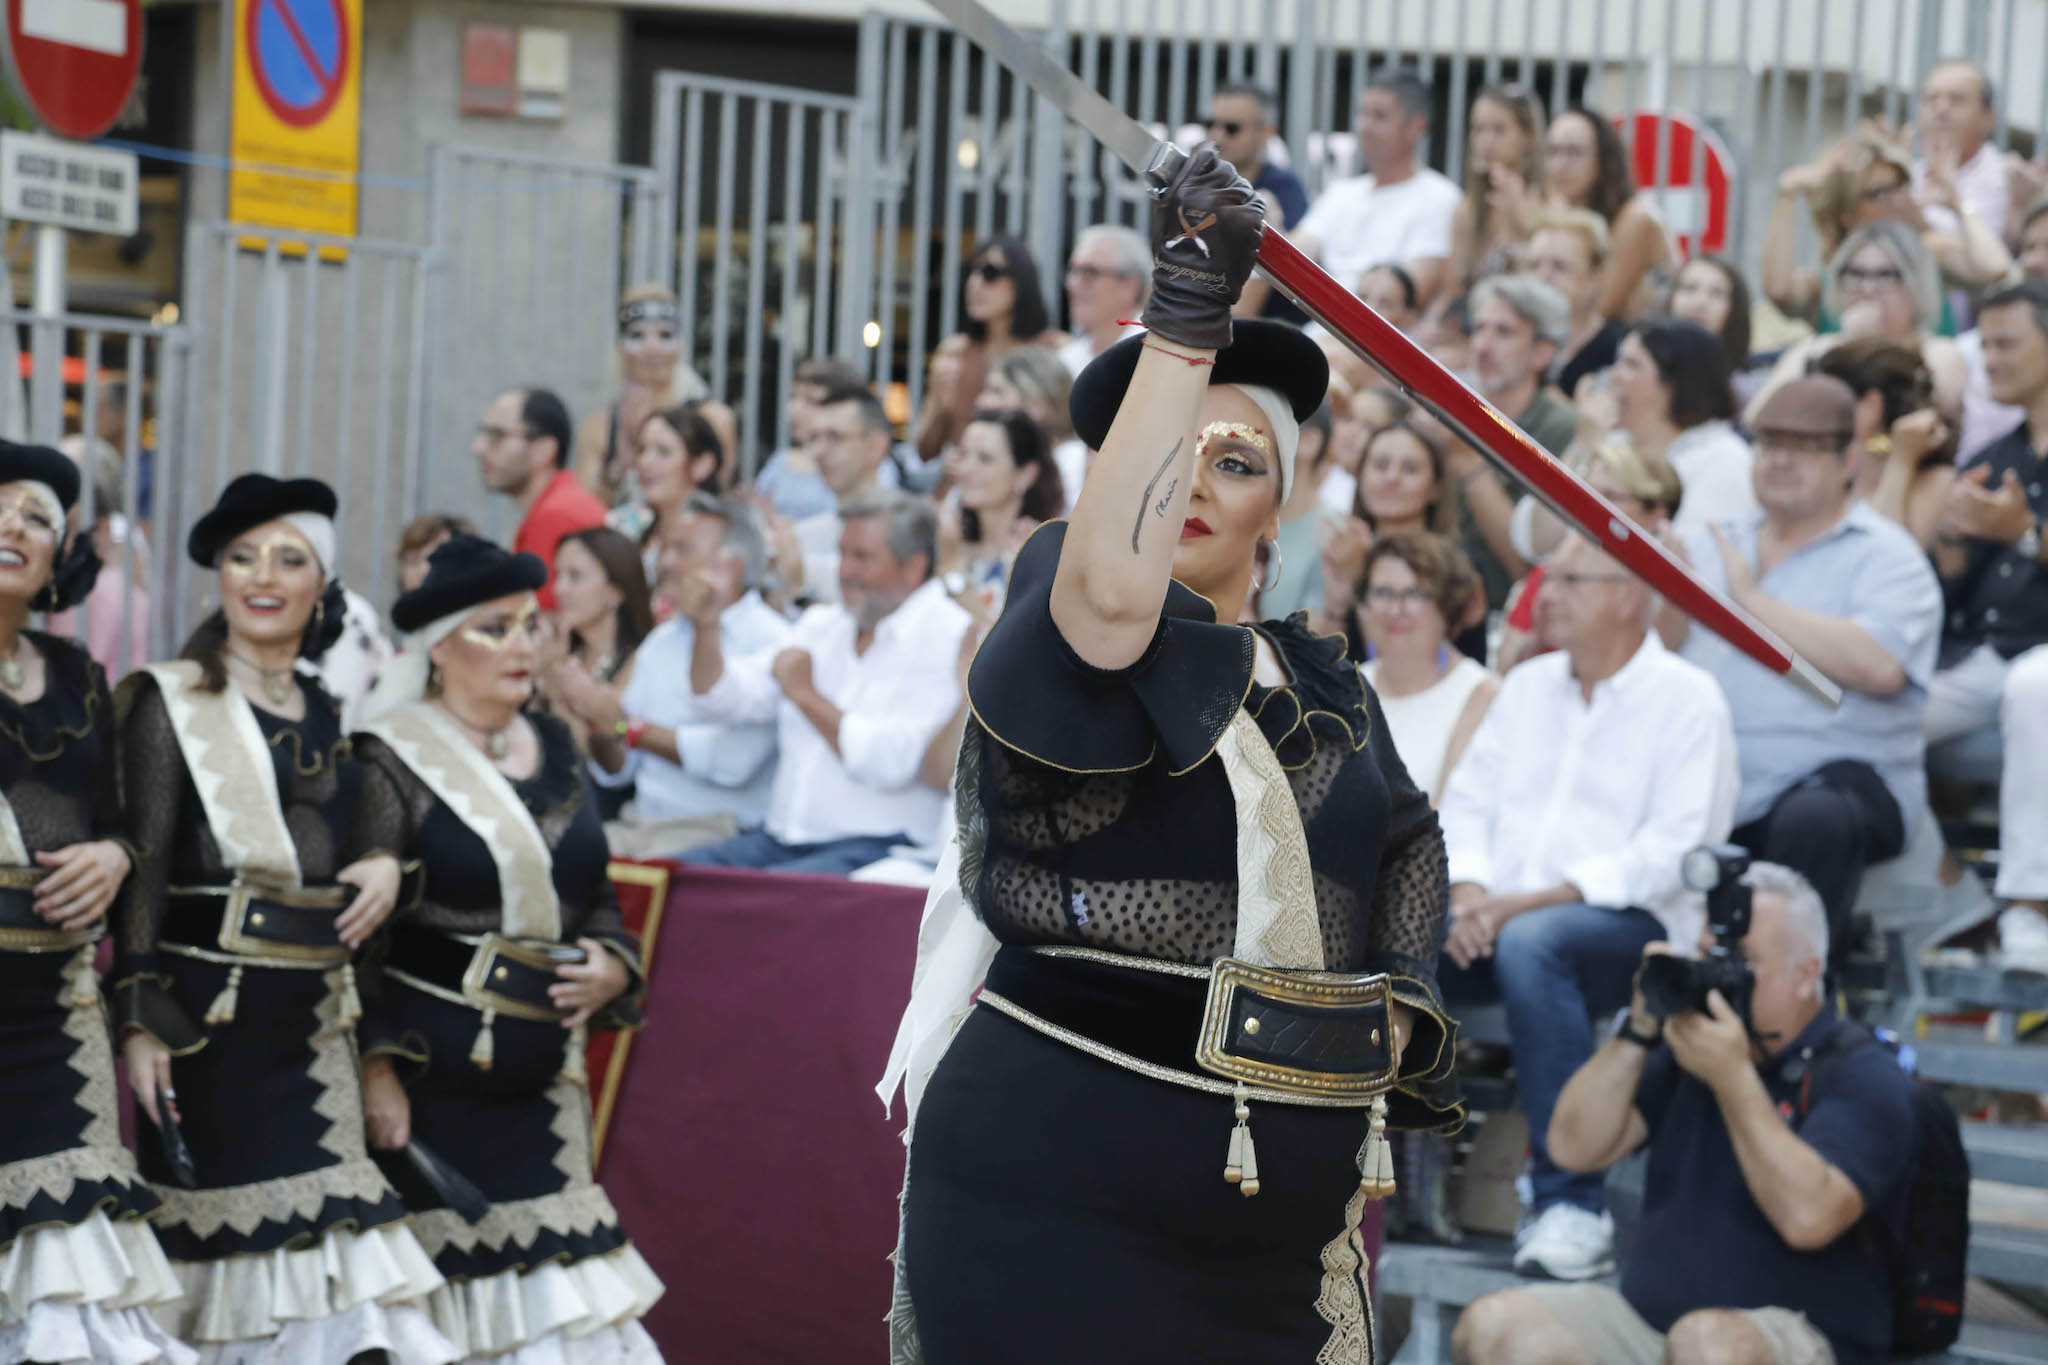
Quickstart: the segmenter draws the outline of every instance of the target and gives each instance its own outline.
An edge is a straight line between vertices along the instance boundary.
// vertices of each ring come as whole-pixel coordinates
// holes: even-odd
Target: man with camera
[[[1903,1222],[1914,1143],[1911,1080],[1883,1047],[1833,1052],[1824,1088],[1807,1085],[1837,1020],[1823,987],[1829,923],[1817,893],[1797,872],[1766,862],[1747,867],[1739,849],[1700,849],[1688,858],[1687,883],[1713,882],[1703,959],[1683,960],[1664,942],[1647,947],[1632,1003],[1611,1037],[1563,1089],[1548,1128],[1551,1159],[1574,1171],[1601,1171],[1647,1142],[1649,1154],[1643,1209],[1617,1289],[1591,1284],[1542,1284],[1491,1294],[1468,1307],[1453,1338],[1460,1365],[1720,1365],[1875,1365],[1888,1354],[1893,1310],[1883,1252],[1857,1228],[1869,1208],[1895,1239]]]
[[[1575,535],[1549,560],[1544,603],[1546,633],[1560,648],[1512,669],[1449,780],[1440,814],[1448,856],[1452,909],[1439,982],[1448,1003],[1500,999],[1506,1006],[1518,1093],[1531,1127],[1531,1214],[1513,1258],[1521,1272],[1577,1281],[1612,1271],[1613,1235],[1601,1177],[1562,1170],[1547,1153],[1543,1134],[1557,1095],[1596,1046],[1590,1013],[1606,1017],[1625,1003],[1645,943],[1697,939],[1702,918],[1700,897],[1681,886],[1677,870],[1686,849],[1727,838],[1737,788],[1735,744],[1728,709],[1711,677],[1665,650],[1649,627],[1655,601],[1647,588],[1591,543]]]
[[[1904,812],[1919,812],[1925,801],[1922,718],[1935,665],[1943,609],[1941,588],[1924,552],[1904,529],[1855,497],[1855,394],[1833,376],[1810,375],[1787,382],[1766,400],[1755,417],[1754,487],[1762,511],[1691,536],[1684,548],[1699,577],[1755,617],[1843,690],[1837,708],[1807,695],[1667,607],[1658,626],[1666,644],[1716,677],[1734,717],[1741,776],[1732,840],[1758,857],[1798,869],[1822,897],[1838,955],[1848,948],[1850,917],[1866,866],[1899,855],[1905,843]]]

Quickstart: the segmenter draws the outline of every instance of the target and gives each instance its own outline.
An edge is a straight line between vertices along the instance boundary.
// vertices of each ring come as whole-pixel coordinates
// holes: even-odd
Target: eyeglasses
[[[1069,280],[1085,284],[1092,284],[1105,278],[1126,278],[1128,273],[1096,266],[1083,264],[1069,266],[1065,274]]]
[[[1791,432],[1765,429],[1755,434],[1755,451],[1760,459],[1767,454],[1797,457],[1822,455],[1839,456],[1852,436],[1849,432],[1829,433]]]
[[[1867,187],[1861,190],[1860,195],[1861,200],[1866,203],[1875,203],[1894,197],[1907,188],[1905,182],[1896,182],[1886,185]]]
[[[1619,582],[1626,581],[1632,576],[1624,573],[1593,573],[1560,572],[1547,574],[1545,578],[1546,584],[1555,584],[1574,591],[1588,584],[1598,582]]]
[[[1432,595],[1428,590],[1419,586],[1402,589],[1380,587],[1370,589],[1366,595],[1367,603],[1376,608],[1389,611],[1408,610],[1418,610],[1432,601]]]
[[[1546,144],[1545,154],[1548,159],[1559,160],[1577,160],[1590,158],[1593,154],[1593,149],[1577,145],[1555,144]]]
[[[1229,137],[1236,137],[1243,131],[1244,125],[1238,121],[1222,120],[1211,118],[1207,123],[1207,130],[1213,133],[1219,131]]]
[[[476,427],[476,433],[487,445],[495,446],[513,438],[531,439],[531,430],[505,428],[486,423]]]
[[[983,282],[992,284],[1009,277],[1012,271],[1006,264],[992,261],[984,261],[972,268],[972,273],[978,276]]]
[[[1838,273],[1839,282],[1846,288],[1868,287],[1878,289],[1901,285],[1904,280],[1903,272],[1897,267],[1886,267],[1870,269],[1849,265],[1843,267]]]

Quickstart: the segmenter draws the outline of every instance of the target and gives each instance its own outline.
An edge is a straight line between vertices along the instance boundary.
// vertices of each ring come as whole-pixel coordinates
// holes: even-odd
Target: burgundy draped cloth
[[[628,1045],[601,1148],[599,1174],[629,1235],[668,1288],[645,1322],[671,1361],[750,1365],[771,1362],[883,1362],[904,1151],[902,1106],[888,1119],[874,1096],[910,987],[923,892],[840,880],[668,865],[670,876],[656,926],[645,1027]],[[644,883],[619,886],[631,922],[653,913]],[[590,1075],[600,1110],[609,1066],[593,1064]]]

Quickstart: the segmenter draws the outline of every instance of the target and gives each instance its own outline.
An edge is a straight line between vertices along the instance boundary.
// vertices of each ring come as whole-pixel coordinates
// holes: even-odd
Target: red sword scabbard
[[[1566,467],[1559,463],[1407,336],[1393,327],[1270,226],[1263,234],[1257,264],[1280,290],[1410,397],[1426,407],[1497,466],[1517,477],[1548,505],[1685,614],[1751,658],[1832,706],[1839,703],[1840,690],[1766,629],[1698,579],[1664,547]]]

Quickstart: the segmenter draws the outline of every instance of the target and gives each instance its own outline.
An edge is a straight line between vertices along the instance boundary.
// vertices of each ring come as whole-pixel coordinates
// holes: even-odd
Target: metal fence
[[[191,377],[191,419],[165,463],[163,525],[185,527],[234,475],[255,470],[282,476],[310,474],[331,481],[340,496],[338,529],[344,579],[375,601],[385,601],[393,581],[392,547],[399,526],[419,507],[427,447],[424,434],[430,375],[429,322],[435,311],[437,253],[430,247],[358,238],[340,239],[199,221],[188,228],[185,321],[197,338]],[[173,602],[174,634],[182,635],[197,607],[189,566],[178,554]]]
[[[79,314],[43,315],[20,309],[0,308],[0,324],[13,349],[26,334],[40,380],[26,413],[14,409],[23,396],[14,382],[0,387],[0,429],[27,434],[40,443],[55,444],[72,430],[84,472],[77,512],[77,526],[96,537],[105,562],[93,601],[52,625],[83,642],[91,636],[112,636],[108,667],[116,676],[151,658],[164,657],[179,627],[164,614],[164,595],[154,587],[171,581],[173,561],[182,559],[171,534],[154,532],[153,527],[179,525],[162,509],[176,495],[165,476],[184,440],[192,333],[184,326]],[[67,408],[66,387],[79,392],[75,414]],[[102,430],[112,435],[110,453],[97,449]],[[76,361],[75,384],[67,372],[66,357]],[[145,630],[138,658],[135,626]]]
[[[621,380],[615,359],[617,303],[627,285],[664,278],[657,257],[657,224],[663,220],[663,182],[650,169],[520,153],[467,144],[441,143],[430,154],[429,242],[443,266],[428,333],[434,380],[427,396],[419,494],[429,506],[472,512],[486,527],[508,532],[509,503],[486,497],[466,453],[469,431],[492,397],[509,388],[533,383],[554,389],[577,416],[611,403]]]

